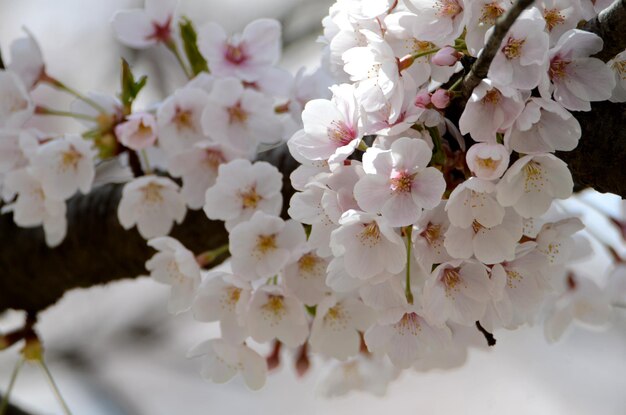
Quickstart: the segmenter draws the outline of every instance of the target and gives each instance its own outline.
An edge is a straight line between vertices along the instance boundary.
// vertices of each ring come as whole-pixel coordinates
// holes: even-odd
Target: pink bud
[[[431,98],[431,101],[434,106],[439,109],[445,109],[449,104],[451,99],[450,94],[447,90],[443,89],[439,89],[434,92]]]
[[[417,94],[414,103],[415,107],[424,108],[431,104],[431,94],[426,91],[422,91]]]
[[[450,46],[446,46],[437,52],[432,59],[432,63],[439,66],[453,66],[463,55],[456,50]]]

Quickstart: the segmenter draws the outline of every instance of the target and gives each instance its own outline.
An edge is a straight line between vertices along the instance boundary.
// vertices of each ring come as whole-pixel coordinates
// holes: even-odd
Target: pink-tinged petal
[[[387,179],[381,176],[375,175],[366,175],[357,182],[354,188],[354,196],[361,208],[365,211],[372,213],[379,213],[391,195],[391,193]]]
[[[261,64],[270,66],[276,64],[280,56],[281,46],[281,27],[279,22],[273,19],[259,19],[252,22],[245,27],[242,36],[242,41],[250,54],[250,60],[257,64]]]
[[[455,258],[461,258],[465,259],[470,258],[473,254],[473,245],[472,247],[473,232],[472,228],[467,228],[465,229],[453,226],[450,226],[445,235],[444,246],[450,255]]]
[[[114,15],[112,23],[114,31],[121,42],[133,48],[146,48],[156,44],[156,40],[150,38],[154,30],[151,21],[143,10],[130,10],[126,11],[119,11]]]
[[[393,165],[398,170],[404,170],[412,173],[416,171],[424,169],[428,164],[432,157],[432,151],[425,141],[403,137],[393,142],[391,146],[391,155],[393,159]]]
[[[411,225],[416,222],[422,213],[422,209],[416,205],[413,199],[409,193],[399,193],[391,196],[384,205],[381,211],[383,217],[388,221],[389,225],[395,227]]]
[[[441,172],[432,167],[429,167],[418,173],[413,180],[411,192],[413,199],[417,205],[425,209],[433,209],[439,204],[446,188],[446,183]]]

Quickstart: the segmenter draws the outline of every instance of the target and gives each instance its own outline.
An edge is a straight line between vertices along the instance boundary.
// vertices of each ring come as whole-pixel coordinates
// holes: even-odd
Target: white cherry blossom
[[[490,79],[484,79],[473,91],[459,120],[459,128],[462,134],[470,134],[475,141],[496,143],[496,133],[502,133],[511,127],[524,108],[524,104],[528,94],[522,93],[517,89],[504,86],[495,86]]]
[[[523,11],[502,41],[501,47],[491,64],[487,76],[497,84],[514,88],[530,90],[539,84],[547,59],[549,43],[549,35],[544,31],[545,22],[538,9],[533,8]],[[489,37],[493,29],[489,29],[485,37]]]
[[[208,273],[197,291],[192,307],[194,318],[200,321],[220,321],[221,337],[232,344],[240,344],[247,336],[247,330],[244,324],[244,318],[252,292],[252,286],[235,275],[218,271]]]
[[[237,158],[239,154],[228,147],[220,144],[205,140],[196,143],[191,147],[176,154],[168,159],[168,170],[173,177],[182,177],[183,184],[181,193],[190,209],[199,209],[205,204],[205,194],[208,188],[214,185],[218,174],[218,170],[221,165]]]
[[[121,224],[125,229],[129,229],[136,225],[139,232],[145,239],[167,235],[170,231],[174,222],[181,223],[185,217],[186,211],[185,204],[179,192],[179,186],[169,178],[148,175],[135,179],[124,186],[121,199],[118,208],[118,218]]]
[[[404,241],[382,217],[353,210],[348,210],[340,220],[341,226],[332,232],[330,243],[334,256],[343,256],[345,268],[349,275],[355,278],[363,280],[370,279],[386,271],[393,274],[400,272],[406,263],[406,251]]]
[[[218,24],[213,22],[208,23],[199,29],[198,44],[200,51],[207,60],[212,73],[219,77],[233,76],[248,82],[257,81],[263,70],[271,67],[277,63],[280,57],[281,45],[281,28],[279,22],[273,19],[257,19],[246,26],[241,34],[236,34],[229,37],[222,27]]]
[[[224,220],[229,231],[238,224],[251,218],[256,211],[261,211],[273,215],[279,215],[282,205],[282,176],[277,168],[266,162],[257,162],[253,164],[245,159],[236,159],[219,166],[216,183],[207,190],[205,196],[204,211],[210,219]]]
[[[359,353],[360,345],[360,338],[359,331],[364,331],[370,327],[375,319],[375,312],[358,299],[349,297],[341,299],[334,296],[328,296],[317,305],[315,318],[313,322],[309,341],[312,351],[341,360],[344,360]]]
[[[330,290],[325,284],[327,272],[326,272],[329,262],[328,258],[322,258],[313,251],[307,251],[301,255],[298,260],[286,266],[281,273],[287,291],[291,293],[305,304],[310,305],[318,304]]]
[[[577,111],[591,111],[590,101],[603,101],[609,99],[616,84],[614,75],[606,64],[599,59],[589,57],[602,50],[603,42],[601,38],[595,34],[577,29],[572,29],[563,34],[554,48],[550,49],[548,57],[549,61],[549,67],[543,77],[540,86],[541,95],[547,99],[552,94],[557,102],[567,109]]]
[[[458,185],[450,195],[446,205],[446,210],[453,225],[462,228],[467,228],[474,226],[474,222],[479,222],[482,226],[491,227],[501,224],[505,214],[505,210],[497,201],[495,197],[495,184],[488,181],[476,178],[471,178],[466,181]]]
[[[7,69],[17,74],[22,80],[24,84],[28,89],[32,89],[44,73],[45,67],[41,50],[38,43],[32,34],[25,28],[26,36],[13,41],[10,46],[10,61],[7,65]]]
[[[68,199],[78,190],[85,194],[90,191],[95,175],[94,158],[97,154],[92,143],[77,135],[66,135],[66,136],[48,141],[38,146],[34,153],[29,156],[32,172],[41,182],[46,194],[59,199]]]
[[[451,335],[449,328],[444,325],[440,326],[433,326],[423,316],[419,308],[409,306],[390,310],[379,319],[378,323],[369,328],[365,334],[364,339],[370,352],[386,354],[395,366],[402,369],[410,367],[416,360],[425,355],[431,350],[445,346],[450,339]]]
[[[278,217],[267,214],[257,210],[249,221],[243,222],[233,228],[230,232],[229,238],[232,257],[232,267],[235,274],[248,281],[252,281],[261,278],[270,278],[277,274],[282,268],[299,254],[305,242],[306,238],[302,225],[292,220],[285,221]]]
[[[513,260],[515,256],[515,248],[523,233],[522,217],[509,207],[505,212],[501,223],[490,226],[485,226],[475,218],[469,227],[464,228],[451,225],[446,233],[444,245],[451,257],[467,259],[473,255],[484,264],[493,264],[508,260]]]
[[[245,320],[251,336],[255,341],[266,342],[274,338],[279,340],[289,347],[296,347],[304,343],[309,333],[309,327],[304,306],[301,302],[294,297],[287,295],[280,286],[264,285],[254,291]]]
[[[171,286],[171,293],[169,298],[168,309],[171,313],[177,314],[187,310],[191,307],[193,298],[200,283],[200,269],[193,253],[186,248],[176,239],[169,237],[159,237],[148,240],[148,245],[159,251],[146,262],[146,269],[150,272],[150,276],[156,281]]]
[[[216,383],[226,383],[238,373],[240,372],[246,384],[250,389],[255,390],[261,389],[265,385],[267,374],[267,365],[266,360],[255,351],[243,344],[239,345],[232,345],[221,339],[211,339],[196,346],[189,351],[187,356],[191,358],[198,357],[203,357],[201,372],[203,377]]]
[[[113,17],[112,23],[114,31],[118,39],[123,43],[131,47],[141,49],[155,45],[158,43],[168,43],[173,42],[173,33],[174,15],[178,0],[146,0],[144,9],[137,9],[118,11]]]
[[[35,108],[34,104],[25,86],[20,78],[13,72],[5,70],[0,70],[0,128],[19,128],[33,115]]]
[[[612,95],[609,100],[612,102],[626,102],[626,50],[617,55],[607,63],[613,72],[616,82],[616,86],[613,91]]]
[[[342,161],[350,155],[360,143],[362,134],[359,125],[359,114],[354,95],[354,87],[348,84],[332,87],[333,96],[332,100],[317,99],[309,101],[302,112],[303,129],[304,133],[296,133],[290,140],[289,147],[291,152],[309,160],[317,160]]]
[[[186,149],[188,149],[196,143],[208,139],[203,132],[201,120],[203,111],[208,102],[208,96],[207,92],[200,88],[189,86],[178,90],[162,102],[157,111],[158,141],[159,145],[168,155],[173,155]]]
[[[274,111],[273,99],[254,90],[244,88],[240,80],[230,77],[215,80],[206,106],[202,115],[201,121],[204,133],[211,136],[214,140],[229,146],[245,154],[254,154],[260,144],[275,144],[282,141],[282,127]]]
[[[40,181],[27,169],[19,169],[11,172],[5,177],[2,190],[4,200],[9,203],[17,196],[13,202],[2,207],[2,213],[13,211],[13,219],[18,226],[25,227],[34,227],[42,225],[45,233],[45,239],[48,246],[53,247],[61,243],[67,233],[66,204],[62,199],[54,198],[46,194]]]
[[[468,326],[472,325],[483,316],[489,297],[489,287],[490,281],[485,266],[479,262],[455,260],[440,265],[434,270],[424,286],[423,299],[424,312],[427,319],[436,325],[442,326],[447,320]]]
[[[466,162],[469,168],[478,178],[486,180],[494,180],[500,178],[508,168],[510,153],[504,145],[496,143],[477,143],[469,148],[466,154]]]
[[[446,188],[446,184],[442,174],[433,167],[426,167],[432,156],[432,151],[424,141],[405,137],[392,142],[390,150],[382,150],[374,148],[368,148],[363,158],[363,168],[366,173],[355,186],[354,195],[360,207],[370,213],[381,213],[391,226],[404,226],[412,224],[419,218],[422,209],[431,209],[438,205]]]
[[[551,154],[539,154],[537,155],[528,155],[520,158],[510,167],[497,185],[497,201],[504,206],[513,206],[516,211],[525,218],[538,217],[547,211],[554,199],[564,199],[572,195],[573,183],[571,174],[565,163]]]
[[[138,151],[153,145],[157,138],[157,125],[155,117],[149,113],[135,113],[128,116],[125,122],[118,124],[115,128],[115,134],[119,142],[130,149]]]
[[[446,201],[442,201],[437,207],[429,211],[425,211],[416,223],[412,232],[412,239],[414,246],[413,253],[417,261],[427,272],[431,271],[433,265],[451,260],[452,258],[448,253],[444,245],[445,235],[450,225],[448,215],[445,210]]]
[[[415,19],[413,23],[412,30],[415,37],[424,40],[436,42],[443,45],[448,44],[453,44],[455,39],[460,35],[463,30],[465,21],[464,6],[464,0],[406,0],[405,3],[409,10],[415,13]]]

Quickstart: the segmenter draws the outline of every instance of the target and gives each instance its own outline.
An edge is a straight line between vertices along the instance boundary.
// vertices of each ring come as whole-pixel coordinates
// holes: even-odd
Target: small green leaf
[[[202,72],[209,72],[209,70],[207,62],[201,54],[198,48],[197,41],[197,33],[191,21],[185,17],[179,22],[180,34],[183,42],[184,50],[191,67],[193,74],[196,75]]]
[[[121,88],[120,98],[124,106],[126,112],[129,113],[133,102],[139,93],[146,84],[147,78],[145,75],[141,77],[136,81],[129,64],[126,60],[122,59]]]

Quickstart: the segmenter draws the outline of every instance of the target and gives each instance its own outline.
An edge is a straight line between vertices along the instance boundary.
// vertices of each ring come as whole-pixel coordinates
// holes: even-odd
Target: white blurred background
[[[600,333],[574,328],[557,345],[547,345],[540,327],[495,332],[498,344],[490,350],[472,350],[464,366],[455,370],[405,374],[391,385],[385,398],[358,393],[331,400],[320,397],[316,389],[324,370],[323,362],[315,361],[312,370],[302,380],[296,376],[289,353],[283,355],[281,368],[270,376],[265,389],[252,393],[237,379],[223,386],[206,383],[199,376],[197,362],[185,359],[188,348],[216,334],[217,327],[192,321],[189,315],[173,317],[166,313],[167,288],[144,278],[68,293],[58,304],[42,314],[38,328],[43,339],[50,368],[74,415],[256,414],[343,414],[418,413],[441,414],[626,415],[626,313],[617,315],[613,325]],[[41,44],[49,73],[83,92],[93,90],[111,93],[117,92],[119,56],[127,58],[139,73],[149,74],[149,87],[141,96],[144,105],[159,101],[184,80],[173,59],[161,48],[135,53],[115,41],[108,22],[116,9],[141,7],[141,0],[0,0],[0,46],[6,60],[10,41],[23,35],[22,26],[29,28]],[[316,65],[320,47],[315,42],[330,0],[264,0],[246,1],[180,0],[180,13],[191,17],[197,26],[214,19],[231,31],[238,31],[256,17],[274,17],[283,21],[286,49],[282,66],[295,72],[300,65]],[[35,414],[62,414],[38,367],[25,366],[18,378],[12,401]],[[0,354],[0,390],[4,391],[19,353],[15,347]],[[37,90],[38,98],[63,109],[69,99],[53,90]],[[0,331],[16,327],[23,318],[18,312],[0,316]],[[607,266],[606,258],[599,256],[584,265],[591,273],[602,274]],[[590,196],[604,207],[617,209],[617,199]],[[46,119],[48,129],[77,127]]]

